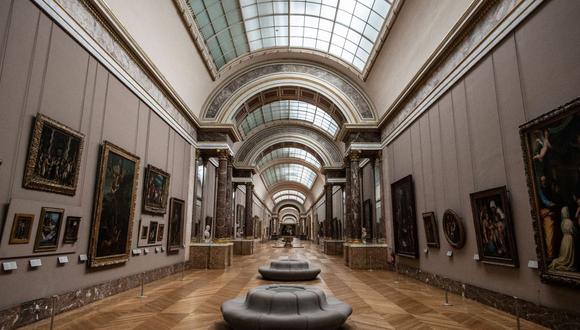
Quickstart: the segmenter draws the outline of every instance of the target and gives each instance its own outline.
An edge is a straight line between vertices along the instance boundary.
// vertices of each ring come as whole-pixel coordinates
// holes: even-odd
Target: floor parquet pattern
[[[254,256],[235,256],[233,267],[225,270],[202,270],[186,271],[184,278],[179,274],[145,285],[145,298],[139,298],[140,288],[134,289],[69,312],[58,315],[55,319],[55,329],[120,329],[124,330],[193,329],[229,329],[221,317],[220,306],[223,301],[245,294],[249,288],[272,282],[261,279],[257,272],[257,267],[283,257],[296,257],[308,259],[312,264],[320,265],[322,272],[318,279],[307,284],[321,286],[329,296],[334,296],[352,305],[353,311],[343,330],[362,329],[516,329],[516,320],[514,316],[453,294],[449,294],[450,306],[443,306],[444,291],[395,273],[386,271],[353,271],[345,266],[341,257],[323,255],[316,245],[306,244],[301,249],[286,249],[272,248],[271,242],[257,245]],[[27,326],[26,329],[49,329],[49,319]],[[521,329],[543,329],[538,325],[521,319]]]

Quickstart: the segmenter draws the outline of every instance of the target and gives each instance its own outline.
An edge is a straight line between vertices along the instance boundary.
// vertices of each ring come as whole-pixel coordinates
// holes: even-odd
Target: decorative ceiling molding
[[[397,138],[407,128],[435,103],[500,43],[522,22],[540,6],[545,0],[477,0],[464,16],[456,25],[437,49],[380,119],[379,124],[383,129],[382,136],[382,146],[385,147]]]
[[[229,122],[241,105],[253,95],[267,89],[280,86],[298,86],[312,89],[320,93],[340,107],[347,123],[357,123],[367,121],[374,122],[376,117],[373,104],[363,91],[346,78],[335,72],[304,62],[283,62],[278,61],[265,63],[250,67],[242,72],[231,77],[214,90],[213,94],[207,100],[202,111],[202,119],[219,122]]]
[[[196,132],[197,120],[175,91],[152,62],[112,14],[110,10],[102,0],[31,0],[56,22],[74,39],[147,105],[181,136],[192,145],[196,146]]]

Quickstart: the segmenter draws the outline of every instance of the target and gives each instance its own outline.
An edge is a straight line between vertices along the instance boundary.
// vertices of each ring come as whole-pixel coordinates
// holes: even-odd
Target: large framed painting
[[[528,185],[537,250],[539,271],[543,281],[580,287],[580,141],[580,98],[521,126],[520,131]]]
[[[516,267],[518,266],[518,256],[512,217],[506,188],[505,186],[470,194],[473,217],[479,256],[484,263],[488,263]]]
[[[148,165],[145,172],[145,181],[143,191],[143,213],[164,214],[166,213],[167,205],[168,192],[170,180],[170,174],[169,174],[158,168],[151,165]]]
[[[393,219],[395,238],[395,250],[396,254],[404,257],[415,258],[419,257],[417,234],[415,203],[413,180],[411,174],[391,185]]]
[[[130,251],[135,208],[140,158],[109,142],[104,142],[101,148],[93,218],[89,251],[91,267],[96,267],[125,262],[128,260]]]
[[[81,218],[82,217],[72,216],[68,216],[66,222],[65,226],[65,230],[63,240],[63,244],[73,244],[77,241]]]
[[[459,215],[455,211],[448,209],[444,212],[442,224],[444,234],[449,244],[453,247],[458,249],[462,248],[465,244],[466,240],[466,234],[464,225],[463,221]]]
[[[64,209],[58,208],[43,207],[41,211],[34,248],[34,252],[40,252],[55,251],[58,246],[61,225],[62,225],[64,213]]]
[[[422,214],[426,239],[426,243],[428,247],[439,248],[440,246],[439,234],[436,216],[434,212],[427,212]]]
[[[183,239],[183,232],[185,213],[185,203],[183,200],[175,198],[171,198],[170,203],[168,230],[167,249],[168,253],[175,253],[182,247]]]
[[[84,135],[64,125],[39,113],[36,117],[31,137],[23,180],[23,184],[24,188],[47,191],[67,195],[74,195],[76,191],[83,148]]]
[[[34,214],[20,214],[15,214],[13,222],[9,240],[9,244],[28,244],[30,240],[31,233],[34,220]]]

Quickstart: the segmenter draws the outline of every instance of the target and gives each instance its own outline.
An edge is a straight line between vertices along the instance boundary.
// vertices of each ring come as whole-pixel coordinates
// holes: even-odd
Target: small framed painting
[[[436,217],[434,212],[427,212],[422,214],[423,220],[427,246],[429,247],[440,248],[439,234],[437,222]]]
[[[63,244],[72,244],[76,242],[78,238],[78,233],[80,225],[81,217],[72,216],[68,216],[67,219],[65,226],[64,238],[63,239]]]
[[[158,242],[163,240],[164,234],[164,224],[159,224],[158,228],[157,241]]]
[[[146,240],[148,237],[148,226],[141,226],[140,239],[142,240]]]
[[[44,207],[43,206],[37,230],[37,234],[34,248],[34,252],[38,252],[55,251],[57,248],[60,234],[60,230],[64,214],[64,209]]]
[[[157,214],[166,214],[168,191],[170,180],[170,174],[152,165],[147,165],[145,173],[145,181],[143,191],[143,212]]]
[[[465,244],[466,239],[466,235],[464,226],[463,222],[461,218],[454,210],[449,209],[444,212],[443,219],[443,231],[445,235],[446,239],[451,246],[458,249],[462,248]]]
[[[149,225],[149,231],[147,240],[147,244],[152,244],[156,243],[157,239],[158,222],[152,221],[151,221]]]
[[[10,235],[9,244],[29,244],[34,218],[34,214],[15,214]]]

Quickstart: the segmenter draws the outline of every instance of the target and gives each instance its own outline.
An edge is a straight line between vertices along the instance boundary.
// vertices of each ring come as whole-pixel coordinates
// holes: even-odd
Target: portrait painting
[[[415,202],[413,181],[411,175],[399,180],[391,185],[392,203],[393,221],[395,237],[395,251],[397,255],[410,258],[416,258],[419,256],[418,247]]]
[[[64,209],[56,208],[43,207],[41,211],[34,248],[34,252],[41,252],[54,251],[57,249],[59,240],[60,232],[64,214]]]
[[[41,190],[68,195],[74,195],[76,191],[83,148],[84,135],[64,125],[39,113],[36,117],[31,137],[23,180],[23,187],[29,189]]]
[[[183,239],[183,229],[185,214],[185,203],[183,200],[175,198],[171,198],[170,203],[169,217],[168,228],[167,251],[173,253],[177,252],[182,245]]]
[[[166,213],[168,193],[170,179],[170,175],[162,170],[151,165],[148,165],[145,172],[145,180],[143,190],[143,213],[164,214]]]
[[[435,213],[433,212],[427,212],[422,214],[427,247],[439,248],[440,246],[438,226]]]
[[[81,217],[72,216],[68,216],[65,225],[65,230],[63,240],[63,244],[72,244],[76,242],[78,238],[78,233],[80,225]]]
[[[101,148],[93,220],[90,246],[89,251],[91,267],[96,267],[128,261],[130,250],[135,207],[137,185],[139,173],[139,158],[125,150],[109,142],[104,142]]]
[[[163,240],[164,234],[164,224],[159,224],[158,229],[157,240],[158,242]]]
[[[521,126],[520,130],[532,213],[532,219],[538,254],[538,265],[542,281],[580,287],[580,98],[579,98]]]
[[[20,214],[15,214],[13,222],[9,240],[9,244],[29,244],[30,240],[31,233],[34,220],[34,214]]]
[[[445,237],[449,244],[453,247],[458,249],[462,248],[465,244],[466,239],[466,235],[464,226],[463,222],[461,218],[455,211],[449,209],[444,212],[442,224]]]
[[[147,241],[148,244],[155,244],[157,240],[157,234],[158,226],[158,222],[154,221],[151,221],[149,225],[149,231]]]
[[[146,240],[148,237],[148,226],[141,226],[140,239],[142,240]]]
[[[470,194],[475,231],[479,256],[484,263],[488,263],[516,267],[518,266],[518,257],[512,218],[507,193],[506,186]]]

